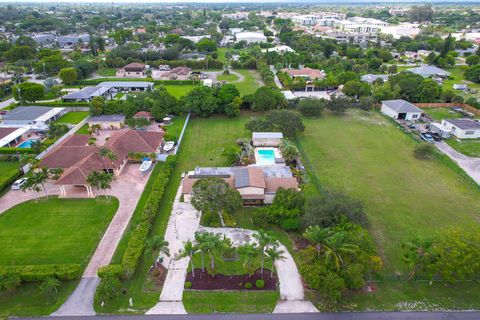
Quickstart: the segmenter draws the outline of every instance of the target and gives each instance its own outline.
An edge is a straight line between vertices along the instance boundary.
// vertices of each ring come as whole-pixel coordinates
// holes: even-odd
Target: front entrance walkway
[[[127,164],[122,173],[112,184],[112,188],[108,193],[119,200],[119,208],[112,220],[85,270],[79,285],[67,300],[52,316],[86,316],[95,314],[93,307],[93,298],[99,282],[97,271],[99,267],[109,264],[112,257],[136,207],[138,201],[148,180],[149,175],[143,176],[139,169],[139,164]]]
[[[199,226],[201,214],[189,203],[180,201],[182,187],[181,185],[177,192],[165,234],[165,239],[169,244],[170,257],[164,256],[163,265],[168,271],[160,297],[160,302],[145,313],[148,314],[186,314],[182,301],[185,280],[189,263],[189,258],[178,259],[178,253],[183,249],[184,243],[195,238],[195,233]]]

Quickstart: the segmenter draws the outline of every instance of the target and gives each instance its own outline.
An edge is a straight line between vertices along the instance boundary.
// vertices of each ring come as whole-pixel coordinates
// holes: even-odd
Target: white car
[[[26,178],[22,178],[17,180],[12,184],[11,189],[14,190],[20,190],[22,186],[26,183],[27,179]]]

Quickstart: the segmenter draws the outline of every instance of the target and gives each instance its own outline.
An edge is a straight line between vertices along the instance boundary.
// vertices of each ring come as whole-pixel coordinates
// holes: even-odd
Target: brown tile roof
[[[5,137],[13,132],[17,130],[17,128],[0,128],[0,139],[1,139]]]
[[[110,169],[120,166],[128,156],[128,152],[135,152],[150,153],[155,152],[162,142],[164,131],[157,132],[141,131],[127,129],[114,132],[110,138],[104,146],[112,151],[118,157],[113,163],[108,159],[103,159],[99,155],[100,147],[96,146],[86,146],[90,136],[86,135],[74,135],[68,138],[61,144],[49,153],[45,157],[40,163],[40,167],[57,168],[66,169],[56,184],[85,184],[87,175],[93,170],[100,170],[104,169],[105,165]]]
[[[146,111],[140,111],[136,113],[133,117],[134,118],[145,118],[149,119],[152,118],[152,114],[150,112]]]
[[[307,76],[311,79],[323,78],[324,77],[324,73],[322,71],[315,69],[310,68],[306,67],[308,68],[296,69],[283,69],[282,71],[287,73],[288,74],[293,77],[298,76]]]
[[[291,177],[284,177],[282,178],[267,178],[266,181],[266,192],[276,192],[279,188],[288,189],[297,189],[298,187],[298,183],[296,179],[297,178]]]
[[[199,180],[199,178],[194,178],[187,176],[183,179],[182,184],[182,193],[187,194],[191,194],[192,192],[193,184],[194,186],[195,182]],[[235,188],[235,184],[233,176],[228,178],[221,178],[233,189]]]
[[[266,188],[266,185],[263,170],[262,168],[254,167],[250,167],[248,168],[249,182],[249,186],[254,187],[262,188]]]
[[[139,63],[133,62],[123,67],[124,70],[127,71],[143,71],[145,67],[145,65],[141,63]]]
[[[177,67],[175,68],[170,70],[169,73],[171,74],[184,75],[188,75],[192,70],[191,68],[185,67]]]

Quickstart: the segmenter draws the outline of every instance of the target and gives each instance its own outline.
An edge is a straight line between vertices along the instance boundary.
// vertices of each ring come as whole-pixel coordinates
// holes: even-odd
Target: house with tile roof
[[[187,173],[182,182],[182,191],[185,201],[190,201],[192,195],[193,185],[199,180],[203,178],[221,178],[228,184],[239,192],[242,197],[244,205],[254,205],[271,204],[278,189],[298,189],[298,183],[288,166],[276,166],[266,167],[253,165],[242,167],[198,167],[193,171]]]
[[[145,74],[146,68],[145,64],[141,63],[133,62],[131,63],[126,65],[122,68],[116,71],[116,77],[135,78],[143,78],[147,75]]]
[[[92,189],[87,182],[88,175],[94,170],[105,171],[119,175],[127,163],[129,158],[129,153],[157,153],[163,141],[164,131],[154,132],[141,130],[124,129],[113,132],[103,146],[89,145],[90,135],[72,135],[51,151],[44,157],[40,163],[40,167],[55,169],[60,168],[64,170],[60,178],[54,183],[60,187],[62,195],[66,195],[68,186],[82,186],[86,188],[88,194],[93,195]],[[99,153],[102,147],[109,149],[117,156],[113,161],[107,158],[102,158]]]

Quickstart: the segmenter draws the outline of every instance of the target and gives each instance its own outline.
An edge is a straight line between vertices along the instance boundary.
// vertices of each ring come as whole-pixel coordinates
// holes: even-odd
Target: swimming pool
[[[29,139],[23,142],[19,145],[18,144],[17,148],[31,148],[33,142],[37,141],[37,139]]]
[[[259,149],[261,150],[257,150],[257,165],[274,165],[275,163],[275,153],[273,149]]]

